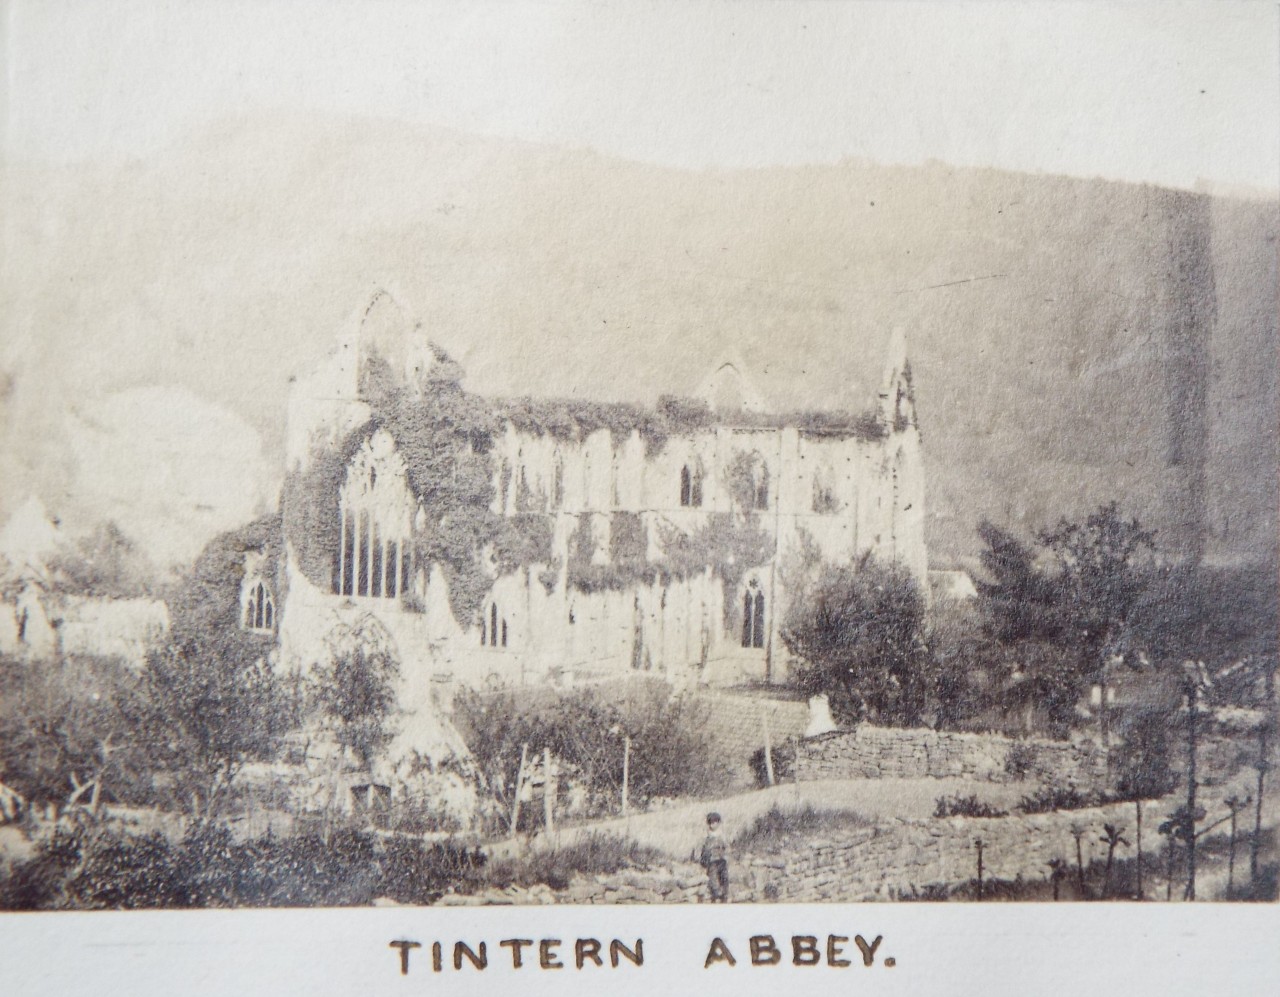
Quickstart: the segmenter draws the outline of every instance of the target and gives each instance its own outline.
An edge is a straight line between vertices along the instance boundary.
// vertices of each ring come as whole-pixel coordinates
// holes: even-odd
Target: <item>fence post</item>
[[[623,780],[621,802],[622,815],[625,817],[628,813],[629,793],[629,773],[630,763],[631,741],[629,734],[624,737]]]
[[[775,785],[775,775],[773,763],[771,755],[771,743],[767,709],[762,706],[761,711],[763,729],[764,749],[764,756],[766,772],[769,786]]]
[[[552,772],[552,757],[549,747],[544,747],[544,809],[546,832],[549,838],[554,829],[553,814],[555,795],[555,790]]]
[[[528,744],[522,744],[520,761],[518,769],[513,805],[512,806],[511,831],[513,838],[517,834],[520,805],[526,770]]]

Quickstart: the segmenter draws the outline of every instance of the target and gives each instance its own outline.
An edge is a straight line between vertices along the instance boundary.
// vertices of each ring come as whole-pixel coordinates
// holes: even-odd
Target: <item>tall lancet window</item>
[[[506,618],[500,615],[496,602],[490,604],[487,612],[481,615],[481,646],[499,647],[506,647],[508,643],[508,624]]]
[[[685,507],[701,507],[703,500],[703,475],[701,467],[696,465],[691,469],[689,465],[684,465],[681,470],[680,481],[680,506]]]
[[[765,598],[763,592],[756,588],[754,584],[745,592],[743,598],[743,613],[742,644],[743,648],[763,648],[765,643]]]

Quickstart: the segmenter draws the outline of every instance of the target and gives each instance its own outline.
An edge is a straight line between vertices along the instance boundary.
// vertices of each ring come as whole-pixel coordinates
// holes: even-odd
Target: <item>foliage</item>
[[[790,779],[794,774],[795,752],[794,746],[786,744],[771,746],[770,757],[775,782],[781,782]],[[755,750],[750,757],[750,763],[757,785],[763,787],[769,785],[768,770],[765,764],[764,747],[762,747]]]
[[[978,581],[980,603],[987,634],[1014,656],[1012,697],[1046,710],[1052,733],[1060,736],[1078,720],[1076,708],[1091,685],[1101,683],[1108,663],[1117,659],[1137,668],[1144,646],[1139,607],[1152,578],[1150,555],[1154,552],[1154,535],[1133,519],[1125,519],[1115,502],[1102,506],[1081,521],[1061,520],[1055,528],[1037,532],[1034,546],[985,521],[978,529],[986,546],[980,558],[990,578]]]
[[[967,797],[956,796],[952,797],[939,797],[936,801],[935,806],[934,817],[942,818],[959,816],[977,818],[991,818],[1008,816],[1007,811],[1001,810],[978,799],[976,795],[971,795]]]
[[[1037,752],[1034,745],[1021,741],[1017,741],[1011,745],[1007,754],[1004,766],[1005,773],[1012,776],[1020,782],[1034,769],[1037,757]]]
[[[238,529],[220,534],[207,544],[188,571],[166,594],[171,623],[171,641],[180,653],[195,656],[210,654],[225,660],[255,659],[270,647],[270,637],[246,631],[240,625],[240,600],[246,552],[264,551],[264,574],[274,582],[276,606],[284,604],[281,539],[280,516],[268,515]]]
[[[484,883],[485,857],[478,850],[448,842],[427,844],[416,838],[379,837],[360,831],[339,828],[327,841],[310,834],[236,841],[223,824],[195,822],[181,841],[172,842],[160,833],[134,834],[101,822],[84,821],[59,829],[39,845],[33,858],[16,862],[0,885],[0,909],[116,909],[178,907],[366,906],[381,896],[403,903],[430,904],[448,889],[471,889]]]
[[[1017,805],[1017,809],[1026,814],[1037,814],[1060,810],[1072,810],[1095,806],[1112,801],[1105,795],[1084,793],[1072,784],[1060,786],[1045,786],[1028,795],[1023,796]]]
[[[528,886],[543,884],[557,890],[566,889],[575,875],[610,875],[628,868],[645,868],[661,857],[656,849],[641,845],[633,839],[597,831],[592,831],[575,838],[571,844],[545,849],[537,849],[517,861],[492,863],[486,871],[486,879],[490,884],[504,888],[511,885]]]
[[[1114,501],[1089,514],[1082,522],[1063,519],[1054,529],[1040,532],[1037,539],[1054,558],[1056,569],[1054,584],[1060,637],[1079,650],[1084,677],[1089,684],[1098,681],[1108,657],[1137,651],[1131,624],[1134,611],[1150,580],[1148,556],[1155,551],[1154,533],[1143,529],[1137,519],[1125,519]]]
[[[136,544],[122,532],[113,520],[99,525],[93,532],[70,545],[60,548],[51,559],[49,566],[53,590],[60,593],[93,598],[134,598],[146,595],[156,576],[155,568]]]
[[[766,852],[773,851],[797,836],[817,832],[866,827],[870,824],[863,816],[851,811],[816,807],[807,803],[797,808],[782,808],[775,804],[766,812],[760,815],[747,827],[742,829],[733,839],[734,847],[743,851]]]
[[[1148,704],[1123,714],[1120,728],[1121,740],[1115,760],[1117,775],[1117,790],[1123,798],[1143,799],[1160,797],[1172,791],[1179,780],[1170,763],[1171,740],[1177,733],[1177,718],[1174,710],[1158,704]]]
[[[732,630],[737,610],[737,594],[742,581],[748,572],[768,562],[776,550],[776,542],[770,534],[761,528],[755,515],[736,516],[731,513],[710,513],[691,534],[665,523],[659,523],[660,544],[663,553],[658,569],[663,578],[682,580],[710,570],[713,576],[722,582],[724,625]]]
[[[979,524],[978,533],[985,546],[980,555],[981,562],[990,579],[975,579],[987,632],[997,640],[1006,643],[1052,639],[1058,635],[1053,612],[1055,596],[1051,579],[1038,566],[1036,548],[986,520]]]
[[[735,509],[744,513],[768,508],[769,503],[770,485],[768,466],[758,452],[738,451],[734,456],[726,472],[727,485]]]
[[[601,688],[586,688],[562,695],[549,691],[492,694],[464,692],[455,705],[455,723],[483,774],[501,812],[510,818],[523,746],[531,765],[536,763],[547,748],[559,764],[567,767],[588,793],[588,813],[614,813],[620,801],[625,737],[631,739],[629,798],[638,807],[657,797],[700,795],[726,783],[726,765],[714,754],[706,728],[706,708],[690,699],[671,695],[663,683],[630,686],[613,696]],[[522,809],[521,829],[536,827],[542,816],[538,806]]]
[[[835,719],[848,725],[866,719],[886,725],[919,726],[925,709],[928,683],[924,637],[924,600],[912,575],[900,565],[884,565],[867,556],[855,565],[824,566],[812,588],[792,603],[781,636],[789,651],[799,659],[792,672],[794,682],[809,695],[828,694]]]
[[[130,719],[138,714],[139,680],[133,672],[116,660],[89,658],[65,658],[36,667],[14,659],[0,657],[0,780],[34,806],[146,801],[151,793],[147,759]]]
[[[143,742],[149,757],[171,777],[184,805],[190,805],[193,814],[215,815],[239,772],[249,762],[275,760],[284,737],[300,724],[301,704],[297,689],[275,673],[262,654],[245,653],[235,645],[210,643],[204,652],[197,643],[174,645],[149,655],[142,673],[138,713],[132,720],[133,731]]]
[[[320,715],[333,729],[337,744],[354,754],[359,764],[365,768],[394,735],[390,722],[395,711],[396,699],[394,680],[399,673],[399,666],[390,637],[382,626],[372,619],[366,619],[354,626],[342,626],[334,629],[329,638],[330,660],[315,667],[312,689]]]

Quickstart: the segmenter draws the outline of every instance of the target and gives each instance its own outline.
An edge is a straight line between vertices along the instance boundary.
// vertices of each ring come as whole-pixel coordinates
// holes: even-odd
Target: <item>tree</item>
[[[865,719],[905,726],[920,725],[926,708],[928,687],[926,649],[924,638],[924,601],[914,577],[901,565],[883,565],[868,556],[856,564],[822,567],[815,583],[794,602],[780,634],[789,651],[800,660],[793,672],[794,682],[811,695],[828,694],[834,716],[847,724]]]
[[[315,667],[312,687],[321,716],[331,726],[338,745],[353,753],[360,766],[367,768],[394,736],[391,720],[396,708],[395,679],[399,673],[399,665],[390,634],[372,618],[366,618],[354,626],[344,626],[335,630],[329,638],[330,662]]]
[[[143,732],[150,756],[171,776],[183,802],[188,803],[194,816],[215,816],[238,774],[247,762],[275,760],[284,736],[298,724],[298,704],[287,682],[277,675],[263,655],[240,653],[228,648],[203,650],[196,646],[170,646],[149,656],[142,674],[142,698],[134,729]]]
[[[985,546],[979,558],[989,578],[975,580],[985,628],[990,636],[1006,644],[1022,641],[1055,640],[1059,632],[1054,611],[1056,599],[1052,580],[1038,565],[1039,555],[1035,547],[987,520],[978,525],[978,533]]]
[[[60,659],[37,667],[11,659],[0,659],[0,780],[32,805],[62,807],[80,803],[96,809],[101,802],[141,802],[148,796],[147,768],[134,722],[139,686],[138,677],[117,660],[77,657]]]
[[[1153,532],[1143,529],[1137,519],[1126,519],[1114,501],[1078,521],[1062,519],[1055,528],[1038,531],[1032,545],[985,521],[978,529],[987,547],[980,557],[990,577],[978,583],[985,626],[992,637],[1028,659],[1024,688],[1040,698],[1056,728],[1073,723],[1075,707],[1091,685],[1102,685],[1104,729],[1106,722],[1106,667],[1116,659],[1136,668],[1144,642],[1138,609],[1152,578],[1150,558],[1155,549]]]
[[[79,539],[74,544],[60,548],[51,559],[49,566],[55,590],[74,595],[102,598],[132,598],[145,595],[152,584],[156,574],[155,569],[144,553],[112,520],[99,525],[92,533]]]
[[[1154,533],[1143,529],[1137,519],[1125,519],[1115,501],[1100,507],[1080,523],[1062,519],[1056,528],[1038,533],[1038,540],[1054,558],[1056,570],[1052,586],[1054,615],[1058,634],[1078,651],[1078,664],[1086,683],[1104,685],[1103,705],[1105,713],[1105,667],[1116,656],[1136,665],[1139,640],[1132,627],[1134,611],[1151,580],[1149,556],[1155,552]]]

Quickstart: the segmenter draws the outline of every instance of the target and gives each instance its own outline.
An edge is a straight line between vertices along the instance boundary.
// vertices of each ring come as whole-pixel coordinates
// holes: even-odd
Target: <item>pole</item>
[[[1138,798],[1135,802],[1137,824],[1136,837],[1137,867],[1137,899],[1144,900],[1143,881],[1143,872],[1142,865],[1143,861],[1142,842],[1142,800]]]
[[[767,776],[768,784],[771,786],[775,785],[775,775],[773,763],[771,755],[771,744],[767,710],[762,708],[762,720],[763,730],[765,767]]]
[[[553,813],[555,794],[555,790],[552,772],[552,759],[549,747],[544,747],[544,809],[546,833],[549,837],[554,829]]]
[[[1195,822],[1197,778],[1196,764],[1197,748],[1198,690],[1193,684],[1188,690],[1188,722],[1189,726],[1188,739],[1188,783],[1187,818],[1188,832],[1187,850],[1188,878],[1186,890],[1186,899],[1193,902],[1196,898],[1196,845]]]
[[[1234,892],[1234,866],[1236,846],[1237,814],[1236,802],[1234,798],[1229,804],[1231,808],[1228,882],[1227,899],[1232,899]]]
[[[622,815],[626,817],[628,813],[629,793],[629,776],[631,745],[631,740],[628,734],[624,738],[623,778],[621,804]]]
[[[975,845],[977,853],[977,900],[982,902],[984,889],[983,876],[983,842],[980,838],[975,840]]]
[[[511,819],[511,830],[513,837],[517,834],[521,797],[526,773],[528,745],[522,744],[520,761],[518,769]]]
[[[1257,762],[1257,772],[1255,825],[1250,844],[1250,876],[1251,886],[1256,888],[1258,880],[1258,868],[1259,850],[1261,838],[1264,783],[1267,761],[1268,743],[1267,745],[1268,719],[1263,724],[1259,731],[1259,756]]]

